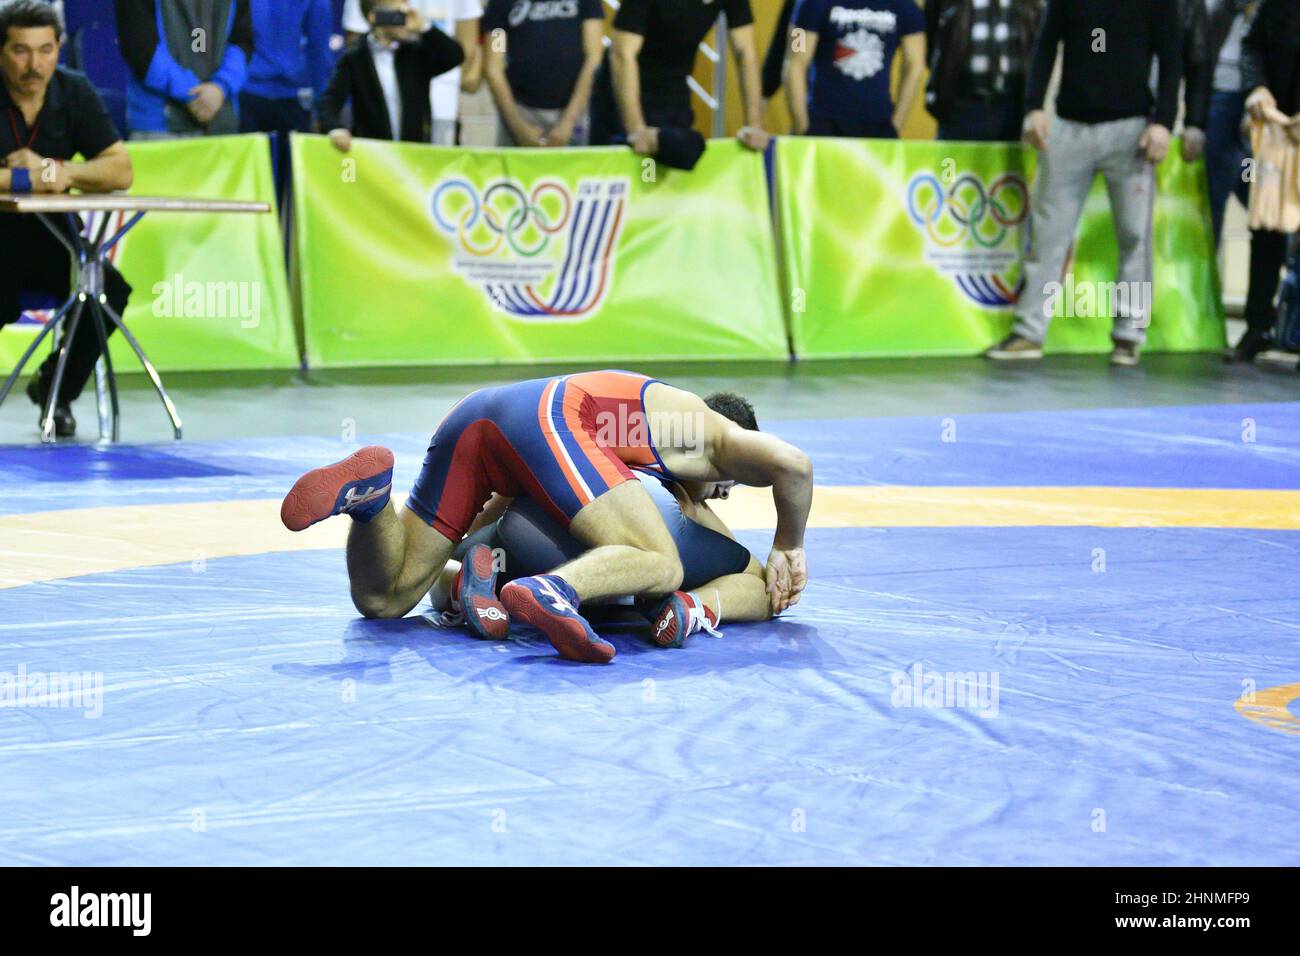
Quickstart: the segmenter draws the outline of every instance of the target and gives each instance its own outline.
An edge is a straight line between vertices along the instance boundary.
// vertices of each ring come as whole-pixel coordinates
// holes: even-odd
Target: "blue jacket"
[[[248,0],[252,13],[254,49],[248,68],[244,91],[270,99],[295,99],[300,89],[310,87],[317,97],[324,91],[333,69],[334,56],[330,48],[332,29],[332,12],[330,0]]]
[[[193,72],[177,63],[168,50],[160,8],[156,0],[115,0],[119,41],[122,54],[131,71],[127,86],[127,119],[130,130],[162,132],[167,130],[164,107],[168,100],[186,104],[191,98],[189,91],[203,82]],[[248,60],[253,48],[252,22],[247,0],[233,0],[229,18],[227,43],[218,69],[207,80],[222,87],[228,101],[234,104],[245,82]]]

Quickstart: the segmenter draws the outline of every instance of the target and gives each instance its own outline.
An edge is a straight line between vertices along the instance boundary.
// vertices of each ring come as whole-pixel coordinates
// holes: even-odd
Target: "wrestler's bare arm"
[[[813,485],[813,466],[808,456],[792,445],[770,434],[745,429],[732,424],[719,432],[711,444],[710,459],[719,478],[757,487],[771,487],[777,512],[777,525],[774,547],[783,550],[802,548],[804,533],[811,505]]]
[[[768,434],[747,430],[733,424],[720,430],[711,438],[710,459],[715,470],[723,480],[735,480],[746,485],[771,487],[777,514],[777,525],[773,546],[766,566],[766,580],[773,614],[779,613],[797,602],[807,582],[807,570],[803,547],[804,534],[811,506],[813,487],[813,468],[809,457],[790,444]]]

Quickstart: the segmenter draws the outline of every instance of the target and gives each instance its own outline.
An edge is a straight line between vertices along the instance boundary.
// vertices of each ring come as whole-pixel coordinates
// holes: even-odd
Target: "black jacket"
[[[1183,45],[1185,127],[1196,127],[1203,130],[1207,122],[1213,75],[1213,64],[1209,58],[1207,28],[1207,13],[1204,0],[1180,0],[1180,16]]]
[[[930,74],[925,93],[925,107],[937,120],[945,121],[951,113],[968,56],[971,20],[972,0],[926,0],[924,11],[927,57]],[[1014,7],[1020,21],[1021,59],[1027,70],[1033,42],[1043,9],[1043,0],[1015,0]]]
[[[1179,0],[1048,0],[1035,41],[1026,82],[1025,107],[1028,112],[1042,108],[1059,46],[1062,50],[1062,71],[1055,107],[1061,119],[1090,124],[1154,115],[1154,121],[1170,130],[1178,112],[1178,99],[1183,74]],[[1157,91],[1151,91],[1151,65],[1154,58],[1159,62]],[[1103,30],[1105,56],[1097,56],[1098,29]]]
[[[1251,27],[1242,43],[1242,71],[1245,90],[1250,91],[1260,86],[1266,86],[1274,97],[1280,110],[1290,116],[1300,110],[1300,0],[1262,0]]]
[[[166,49],[166,40],[160,37],[157,28],[157,0],[114,0],[119,48],[123,58],[137,80],[143,82],[160,47]],[[252,59],[254,39],[250,4],[244,2],[237,2],[227,43],[243,50],[246,59]]]
[[[417,42],[400,44],[395,54],[395,67],[402,110],[400,136],[394,136],[381,86],[367,38],[341,56],[329,84],[316,103],[321,131],[326,132],[339,127],[342,108],[351,99],[353,116],[352,133],[359,137],[429,143],[431,130],[431,110],[429,96],[429,84],[432,78],[459,66],[463,60],[463,51],[458,42],[434,27],[423,33]]]

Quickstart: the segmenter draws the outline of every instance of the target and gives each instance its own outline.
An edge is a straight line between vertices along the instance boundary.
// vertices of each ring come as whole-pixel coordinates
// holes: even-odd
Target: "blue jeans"
[[[1205,159],[1214,238],[1217,247],[1221,234],[1226,205],[1229,194],[1235,194],[1244,207],[1248,203],[1249,187],[1243,177],[1243,160],[1250,154],[1240,131],[1247,92],[1213,90],[1207,119]]]

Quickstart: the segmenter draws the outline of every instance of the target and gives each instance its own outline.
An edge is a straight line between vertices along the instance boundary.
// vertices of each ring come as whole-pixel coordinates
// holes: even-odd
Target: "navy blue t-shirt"
[[[872,123],[888,122],[893,111],[890,89],[890,67],[902,37],[924,31],[923,12],[914,0],[801,0],[792,18],[793,26],[818,34],[809,83],[809,115],[848,121]]]
[[[523,105],[539,109],[561,109],[568,105],[580,72],[583,60],[582,25],[587,19],[603,19],[602,0],[488,0],[482,22],[485,43],[492,43],[492,30],[501,29],[507,33],[507,78],[516,101]]]

